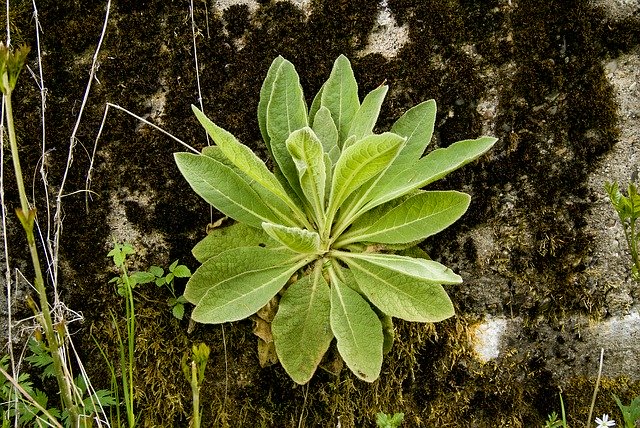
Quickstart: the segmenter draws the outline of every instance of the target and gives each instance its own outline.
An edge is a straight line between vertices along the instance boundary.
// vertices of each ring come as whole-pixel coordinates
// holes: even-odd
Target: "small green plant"
[[[559,396],[561,407],[561,412],[562,418],[560,421],[556,412],[552,412],[548,417],[548,419],[543,427],[544,428],[568,428],[564,404],[561,392]]]
[[[636,423],[640,418],[640,397],[636,397],[628,406],[623,405],[620,399],[614,394],[613,397],[621,412],[623,417],[624,423],[624,428],[636,428]]]
[[[118,294],[125,298],[126,318],[126,348],[115,319],[117,339],[119,343],[119,356],[123,397],[127,414],[127,421],[130,428],[135,427],[136,419],[134,411],[133,378],[135,360],[134,356],[135,350],[135,308],[133,290],[140,284],[154,283],[159,287],[166,286],[172,294],[167,303],[171,307],[173,316],[181,320],[184,315],[184,305],[186,301],[183,296],[176,296],[174,284],[175,278],[187,278],[191,276],[191,272],[186,266],[178,264],[177,260],[170,265],[167,274],[162,267],[153,266],[147,271],[141,271],[129,272],[127,258],[135,254],[135,249],[128,243],[120,244],[114,241],[114,247],[107,255],[113,259],[114,264],[119,271],[119,275],[113,278],[108,282],[116,284]],[[121,426],[119,408],[117,414],[118,425]],[[112,379],[116,373],[111,365]]]
[[[18,414],[18,423],[22,426],[30,425],[32,421],[37,426],[61,426],[58,421],[62,421],[65,427],[72,428],[78,426],[72,424],[69,413],[66,409],[48,408],[50,403],[47,395],[33,386],[29,373],[21,373],[16,381],[18,386],[11,384],[8,373],[8,356],[0,358],[0,368],[4,376],[4,380],[0,385],[0,402],[10,404],[14,403],[12,396],[19,387],[20,394],[14,406],[8,407],[6,411],[2,409],[3,428],[12,420],[14,416]],[[90,391],[83,376],[79,376],[74,379],[74,394],[83,401],[80,406],[83,412],[79,416],[79,426],[86,427],[92,426],[92,417],[101,412],[102,408],[114,405],[115,401],[109,390]],[[24,358],[32,367],[40,369],[42,378],[55,377],[54,362],[44,342],[33,337],[27,342],[31,354]]]
[[[556,412],[551,412],[553,413],[549,414],[548,419],[543,427],[544,428],[557,428],[562,427],[566,425],[566,421],[560,420],[558,420],[558,416]]]
[[[640,260],[638,252],[638,244],[640,240],[640,232],[637,227],[637,221],[640,217],[640,196],[638,193],[636,185],[632,183],[628,184],[627,197],[621,193],[617,182],[605,183],[605,189],[609,196],[610,200],[618,215],[622,225],[626,241],[631,255],[632,263],[632,276],[636,281],[640,281]]]
[[[136,283],[131,278],[128,271],[127,260],[128,256],[135,254],[135,251],[130,244],[120,244],[114,241],[114,247],[107,255],[113,258],[114,264],[119,271],[120,275],[111,279],[110,283],[115,283],[117,286],[117,293],[125,298],[126,325],[126,333],[127,347],[125,345],[115,318],[112,313],[113,321],[116,331],[119,348],[119,358],[123,396],[127,417],[128,428],[135,428],[136,420],[134,409],[134,390],[133,377],[135,360],[134,356],[135,348],[135,308],[133,294],[133,289]],[[117,407],[117,420],[118,426],[122,426],[120,419],[120,411]]]
[[[381,428],[396,428],[400,427],[404,418],[404,413],[396,413],[392,415],[381,412],[377,414],[376,421],[377,426]]]
[[[308,109],[295,67],[281,56],[273,61],[261,90],[257,114],[261,133],[276,168],[272,173],[252,151],[194,107],[193,112],[217,145],[203,149],[201,154],[175,153],[177,166],[197,195],[238,223],[214,230],[192,250],[201,265],[187,283],[184,297],[195,306],[191,318],[199,323],[222,323],[248,318],[280,294],[279,305],[271,325],[276,353],[284,368],[296,383],[307,384],[335,337],[338,351],[349,368],[360,379],[371,382],[379,377],[384,352],[390,349],[393,339],[392,317],[419,322],[438,322],[454,315],[454,307],[442,285],[460,283],[463,279],[445,266],[429,258],[414,245],[454,223],[469,208],[470,195],[455,191],[424,191],[420,189],[484,154],[497,140],[490,137],[461,141],[422,156],[434,130],[436,106],[432,99],[413,107],[398,119],[389,131],[376,135],[373,131],[388,87],[383,85],[373,90],[360,103],[357,84],[349,60],[341,55],[335,62],[330,75]]]
[[[182,361],[182,368],[184,376],[191,385],[193,409],[192,421],[190,427],[195,428],[200,428],[201,424],[200,398],[200,390],[204,381],[204,375],[210,352],[210,348],[204,343],[192,346],[191,362],[186,354]]]
[[[152,266],[146,271],[140,271],[132,273],[129,278],[133,281],[134,287],[139,284],[155,283],[159,287],[166,286],[172,295],[167,302],[172,311],[173,316],[181,321],[184,316],[184,304],[188,302],[182,295],[178,296],[175,291],[174,284],[175,278],[190,278],[191,272],[187,266],[178,264],[178,259],[169,266],[166,276],[164,269],[158,266]]]
[[[17,386],[10,381],[10,377],[8,373],[9,367],[9,356],[3,356],[0,360],[0,370],[3,375],[0,379],[0,418],[3,428],[8,428],[13,425],[13,419],[18,415],[18,423],[22,426],[27,425],[39,419],[45,420],[50,424],[55,425],[60,417],[60,413],[58,409],[54,408],[48,408],[49,400],[46,394],[33,386],[29,373],[21,373],[15,381]],[[16,388],[22,390],[16,397]]]

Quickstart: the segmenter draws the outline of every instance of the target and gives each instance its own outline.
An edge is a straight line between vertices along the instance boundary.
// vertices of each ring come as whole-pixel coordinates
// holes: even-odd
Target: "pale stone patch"
[[[508,323],[507,319],[500,317],[494,317],[488,316],[483,322],[476,326],[473,332],[473,340],[472,342],[474,351],[480,361],[485,363],[497,358],[500,356],[501,346],[501,341],[507,328]]]
[[[361,53],[361,57],[371,53],[379,53],[388,58],[395,57],[401,48],[409,41],[407,25],[399,26],[393,17],[387,3],[387,0],[382,0],[380,4],[380,9],[374,29],[369,35],[367,47]]]

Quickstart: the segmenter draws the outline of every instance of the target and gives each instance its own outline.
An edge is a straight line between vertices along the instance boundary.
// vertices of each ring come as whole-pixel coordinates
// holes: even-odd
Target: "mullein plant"
[[[251,150],[193,106],[196,117],[216,144],[198,153],[175,153],[177,166],[195,192],[215,208],[238,223],[214,230],[192,249],[194,256],[202,263],[188,282],[183,296],[195,307],[190,317],[199,323],[223,323],[248,318],[270,302],[280,302],[271,326],[275,350],[281,364],[295,382],[305,385],[314,373],[333,340],[346,365],[360,379],[371,382],[379,377],[384,354],[393,346],[393,317],[416,322],[438,322],[454,315],[454,307],[443,286],[460,283],[462,279],[449,268],[429,258],[415,245],[459,220],[469,206],[470,196],[457,191],[426,191],[420,189],[484,154],[497,140],[491,137],[466,140],[423,154],[432,136],[436,114],[435,101],[426,101],[408,110],[396,121],[389,132],[373,132],[388,86],[381,85],[359,100],[357,82],[347,57],[338,57],[328,78],[308,108],[294,65],[280,56],[273,61],[262,87],[258,107],[258,120],[261,134],[275,167],[273,173]]]
[[[52,358],[53,371],[57,380],[63,406],[67,413],[72,427],[79,427],[79,408],[74,399],[72,377],[65,375],[63,358],[60,351],[64,341],[64,326],[55,326],[53,320],[48,300],[35,238],[34,229],[36,217],[36,209],[29,205],[23,179],[13,117],[12,100],[12,93],[30,50],[29,46],[21,46],[15,49],[0,42],[0,89],[4,95],[5,111],[10,148],[20,201],[20,207],[16,208],[16,213],[25,232],[35,275],[34,285],[39,299],[39,306],[37,318],[44,332],[47,346]]]

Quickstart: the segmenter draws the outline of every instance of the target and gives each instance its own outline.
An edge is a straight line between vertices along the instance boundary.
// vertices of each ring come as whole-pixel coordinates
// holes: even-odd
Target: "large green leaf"
[[[336,247],[355,242],[371,242],[387,244],[397,244],[408,243],[422,240],[445,229],[461,217],[466,211],[470,202],[470,195],[455,191],[431,191],[429,192],[420,192],[397,204],[393,201],[381,206],[362,215],[340,239],[335,243]]]
[[[380,112],[381,106],[388,90],[388,85],[382,85],[372,91],[366,96],[352,120],[348,134],[348,136],[354,135],[357,141],[373,133],[373,129],[377,121]]]
[[[266,114],[266,126],[274,159],[290,185],[300,197],[300,187],[298,181],[296,168],[287,150],[285,143],[287,139],[292,132],[308,125],[306,103],[304,99],[302,88],[299,81],[299,77],[293,65],[288,60],[283,60],[276,74]]]
[[[274,239],[297,253],[317,254],[320,249],[320,238],[317,232],[293,227],[288,227],[277,224],[268,223],[264,222],[262,227],[267,234]]]
[[[352,120],[359,108],[358,87],[349,61],[344,55],[340,55],[335,61],[329,78],[322,87],[321,100],[321,105],[328,108],[339,132],[339,146],[341,147],[347,137]]]
[[[441,265],[442,272],[429,265],[437,262],[383,254],[371,254],[378,257],[358,257],[352,256],[343,258],[349,267],[360,289],[375,306],[388,315],[409,321],[424,322],[436,322],[441,321],[454,315],[454,308],[445,290],[440,284],[439,278],[457,276]],[[429,276],[436,280],[428,280]],[[399,257],[408,260],[398,260]]]
[[[368,382],[373,382],[379,377],[382,361],[384,340],[381,321],[365,299],[350,287],[340,282],[334,274],[332,277],[330,322],[333,333],[337,340],[338,351],[349,368],[357,377]],[[346,276],[349,281],[354,279],[350,276]]]
[[[260,228],[263,221],[272,222],[278,222],[278,218],[246,181],[231,168],[215,160],[211,157],[182,152],[174,154],[175,161],[180,171],[195,192],[207,202],[226,215],[236,220]]]
[[[322,144],[324,152],[328,154],[333,164],[336,163],[340,156],[340,149],[338,146],[338,131],[329,111],[326,107],[321,107],[315,116],[313,123],[313,131],[315,132]]]
[[[316,215],[316,221],[320,223],[324,215],[324,202],[326,179],[326,169],[322,144],[311,128],[306,127],[295,131],[290,135],[286,142],[287,148],[296,166],[299,179],[299,184],[303,193]]]
[[[420,158],[431,139],[433,133],[436,116],[436,104],[434,100],[428,100],[417,105],[408,110],[396,121],[392,127],[391,132],[407,138],[405,146],[399,155],[402,160],[406,159],[414,161]]]
[[[223,323],[243,319],[255,313],[280,291],[293,273],[311,261],[311,258],[303,259],[298,255],[287,250],[256,247],[242,247],[226,251],[210,259],[198,268],[187,284],[184,295],[187,300],[197,305],[190,316],[194,321],[202,323]]]
[[[484,136],[477,139],[460,141],[446,148],[441,148],[434,150],[418,161],[414,160],[392,165],[385,176],[370,194],[370,200],[365,206],[363,211],[367,211],[374,207],[402,196],[442,178],[451,172],[478,158],[492,147],[498,139]]]
[[[279,303],[278,311],[271,325],[277,355],[283,367],[295,382],[299,384],[305,384],[310,380],[330,345],[333,335],[330,324],[330,289],[322,274],[320,265],[312,275],[305,276],[290,286],[283,295]]]
[[[228,226],[216,228],[207,234],[207,236],[200,241],[193,247],[192,252],[193,256],[201,263],[225,251],[240,247],[263,246],[276,246],[279,244],[271,238],[264,230],[255,228],[242,223],[235,223]]]
[[[232,134],[215,124],[209,119],[196,107],[192,105],[192,110],[201,124],[222,152],[229,160],[232,164],[245,174],[253,179],[279,198],[292,204],[285,190],[274,174],[270,171],[262,160],[248,147],[239,142]]]
[[[271,96],[276,75],[280,67],[285,60],[282,56],[278,56],[273,61],[268,71],[260,91],[260,97],[258,107],[258,118],[259,128],[263,139],[272,157],[270,138],[267,129],[267,109]]]
[[[212,158],[234,170],[259,196],[262,201],[277,215],[281,223],[288,226],[301,226],[308,227],[309,224],[306,218],[306,214],[299,208],[301,205],[300,201],[295,194],[289,193],[283,198],[277,195],[241,170],[229,159],[217,145],[213,145],[202,148],[202,155]],[[281,188],[280,179],[276,178]]]
[[[436,261],[410,257],[393,254],[379,253],[353,253],[337,252],[336,255],[348,263],[353,263],[353,260],[370,265],[375,265],[386,270],[393,271],[400,275],[405,275],[429,282],[434,282],[442,284],[458,284],[462,282],[462,278],[447,267]]]
[[[209,258],[193,274],[186,285],[184,296],[190,303],[197,304],[206,293],[213,287],[252,272],[260,272],[277,266],[292,265],[301,257],[284,248],[268,248],[257,246],[240,246],[229,249]]]
[[[328,212],[333,213],[344,202],[349,195],[373,177],[385,169],[393,160],[404,143],[404,138],[391,133],[385,133],[380,135],[371,135],[353,144],[343,151],[334,169]]]

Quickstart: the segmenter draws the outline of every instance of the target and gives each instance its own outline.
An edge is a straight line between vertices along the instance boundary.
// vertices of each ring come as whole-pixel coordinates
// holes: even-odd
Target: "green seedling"
[[[107,255],[113,258],[114,264],[120,273],[120,275],[111,279],[109,283],[115,283],[117,286],[117,293],[125,298],[126,325],[127,323],[126,334],[127,345],[125,345],[115,318],[112,313],[113,322],[116,330],[117,339],[119,346],[119,357],[123,397],[127,415],[128,428],[134,428],[136,424],[136,419],[134,409],[134,388],[133,377],[135,360],[134,356],[135,348],[135,308],[133,296],[133,289],[136,283],[131,278],[128,271],[127,260],[128,256],[135,254],[135,251],[131,245],[127,243],[124,244],[114,243],[114,247]],[[117,414],[118,426],[121,426],[120,413],[118,408]]]
[[[404,418],[404,413],[396,413],[392,415],[381,412],[376,415],[376,423],[378,427],[383,428],[396,428],[400,427]]]
[[[175,153],[177,166],[195,192],[222,213],[238,222],[232,226],[215,229],[192,250],[195,257],[202,263],[187,283],[184,297],[195,306],[191,319],[201,323],[222,323],[245,319],[279,297],[279,305],[271,326],[276,355],[287,373],[299,384],[307,384],[335,337],[338,351],[351,371],[360,379],[371,382],[379,377],[384,353],[390,349],[393,339],[392,317],[419,322],[438,322],[454,315],[453,305],[442,285],[459,284],[463,279],[445,266],[409,248],[457,221],[469,207],[470,195],[455,191],[425,191],[420,189],[484,154],[497,140],[491,137],[466,140],[423,154],[432,136],[437,109],[433,99],[411,108],[395,122],[390,131],[377,134],[373,132],[388,87],[382,84],[360,101],[357,83],[348,59],[341,55],[335,62],[330,75],[308,109],[294,65],[280,56],[273,61],[261,90],[257,114],[261,133],[276,170],[272,172],[251,150],[193,106],[194,113],[216,145],[203,149],[200,154]]]
[[[200,395],[200,390],[204,381],[204,375],[210,352],[210,348],[204,342],[197,345],[193,345],[190,362],[187,354],[182,361],[182,368],[184,376],[191,385],[192,393],[193,412],[191,426],[193,428],[200,428],[201,424]]]
[[[548,419],[543,427],[544,428],[568,428],[564,404],[562,394],[559,394],[559,396],[561,407],[561,414],[562,418],[560,421],[556,412],[552,412],[548,417]]]
[[[191,272],[187,266],[178,264],[178,259],[168,267],[169,272],[165,275],[164,269],[158,266],[151,266],[148,271],[133,272],[130,277],[134,281],[135,285],[140,284],[154,283],[159,287],[166,286],[172,295],[167,302],[172,311],[173,316],[181,321],[184,316],[184,304],[188,302],[182,295],[178,296],[175,291],[174,284],[175,278],[190,278]]]
[[[605,183],[605,189],[608,194],[609,198],[618,215],[622,225],[626,241],[631,255],[632,263],[631,269],[633,278],[637,281],[640,281],[640,260],[638,254],[638,243],[640,240],[640,232],[637,227],[637,221],[640,216],[640,196],[638,193],[636,185],[632,183],[628,185],[627,197],[621,193],[617,182]]]
[[[623,405],[620,399],[614,394],[613,397],[621,412],[623,417],[624,423],[624,428],[636,428],[636,421],[640,420],[640,397],[636,397],[628,406]]]
[[[3,428],[18,414],[18,423],[22,426],[63,426],[67,428],[73,428],[78,425],[73,425],[69,413],[66,409],[48,408],[50,403],[47,395],[39,389],[33,387],[29,374],[21,373],[17,380],[21,393],[16,406],[12,406],[2,413]],[[112,406],[116,403],[109,390],[99,390],[92,393],[89,389],[83,377],[78,375],[73,381],[74,393],[81,401],[80,407],[83,411],[78,415],[80,427],[92,427],[92,420],[94,415],[100,412],[101,408]],[[41,370],[41,378],[55,377],[54,362],[44,342],[33,337],[27,342],[31,355],[24,358],[31,366]],[[12,396],[14,392],[7,375],[0,385],[0,399],[2,403],[13,404]],[[8,367],[8,357],[3,357],[0,361],[0,367],[5,375]],[[59,420],[64,425],[59,425]]]

